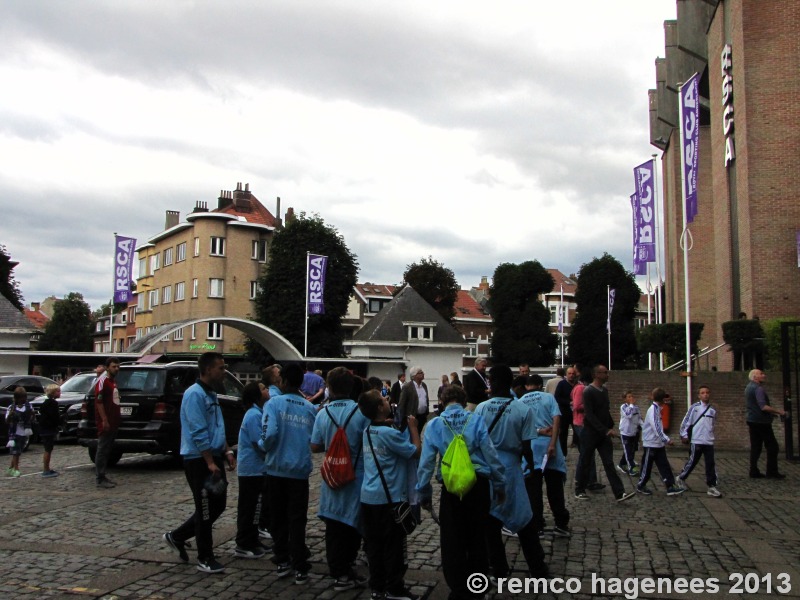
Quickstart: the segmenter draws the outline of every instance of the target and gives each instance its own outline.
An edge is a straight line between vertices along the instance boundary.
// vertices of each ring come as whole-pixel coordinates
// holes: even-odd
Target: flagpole
[[[308,323],[309,285],[309,279],[310,257],[310,251],[307,251],[306,278],[306,282],[305,289],[306,287],[305,304],[305,325],[304,348],[304,358],[308,357],[307,349],[308,347]]]
[[[650,269],[650,263],[647,263],[646,283],[647,297],[647,324],[650,325],[652,320],[651,317],[651,301],[652,287]],[[652,370],[652,353],[648,351],[648,370]]]
[[[682,223],[683,229],[680,240],[683,252],[684,287],[685,303],[685,333],[686,371],[687,408],[691,406],[692,400],[692,372],[690,326],[690,304],[688,258],[689,247],[692,240],[691,233],[688,228],[686,198],[687,194],[685,176],[686,161],[685,150],[685,129],[682,121],[684,108],[683,87],[686,82],[682,82],[678,89],[679,102],[680,138],[681,160],[681,181],[682,203]]]
[[[564,325],[563,300],[563,282],[560,287],[559,317],[560,351],[561,363],[561,367],[564,368],[564,333],[563,329]]]
[[[657,160],[657,154],[652,154],[653,164],[653,175],[655,203],[654,220],[656,248],[656,273],[658,282],[657,286],[658,294],[655,299],[656,317],[656,324],[662,323],[661,308],[661,287],[662,283],[661,270],[661,254],[663,250],[662,233],[663,235],[663,225],[659,226],[659,213],[660,215],[659,205]],[[659,369],[663,370],[664,366],[663,361],[663,353],[659,353]]]
[[[109,310],[109,353],[113,353],[113,319],[114,297],[116,284],[115,275],[115,269],[112,267],[112,289],[111,302]],[[114,231],[114,253],[112,257],[112,263],[116,264],[117,240],[118,234]]]
[[[610,291],[610,285],[607,285],[607,324],[608,346],[608,364],[607,366],[608,370],[611,370],[611,324]]]

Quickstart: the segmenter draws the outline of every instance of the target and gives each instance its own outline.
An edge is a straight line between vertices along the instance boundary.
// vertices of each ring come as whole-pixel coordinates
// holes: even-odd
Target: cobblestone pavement
[[[313,568],[308,585],[295,586],[292,578],[278,580],[270,560],[245,560],[234,558],[236,478],[232,476],[227,510],[215,526],[216,553],[227,569],[223,575],[201,575],[192,563],[185,565],[160,541],[163,532],[178,525],[193,509],[182,470],[166,457],[126,456],[110,475],[119,485],[113,490],[97,490],[85,448],[63,444],[54,450],[53,466],[63,474],[50,480],[40,477],[41,446],[35,445],[21,458],[22,478],[0,477],[0,593],[10,598],[247,598],[352,599],[370,597],[367,590],[333,593],[324,558],[323,526],[315,514],[320,481],[317,469],[312,476],[308,532]],[[779,461],[787,480],[752,480],[747,477],[747,454],[721,452],[717,461],[723,498],[707,497],[701,464],[688,481],[691,490],[679,497],[667,497],[656,481],[650,483],[656,494],[617,504],[607,488],[583,503],[572,499],[572,471],[567,484],[568,507],[572,513],[573,536],[542,541],[553,576],[568,580],[570,593],[517,593],[528,598],[701,598],[735,594],[739,588],[747,598],[800,597],[800,465]],[[448,592],[442,577],[437,525],[428,516],[409,540],[409,570],[406,578],[415,593],[434,600],[447,598]],[[506,538],[506,549],[516,577],[525,578],[525,565],[516,538]],[[696,579],[694,592],[689,588],[647,590],[645,578],[664,578],[679,587],[681,578]],[[686,450],[671,448],[671,461],[676,473]],[[791,588],[787,594],[778,592],[786,589],[780,573],[787,574]],[[505,588],[498,598],[516,596]],[[366,566],[361,556],[359,569],[366,574]],[[714,579],[719,592],[712,592]]]

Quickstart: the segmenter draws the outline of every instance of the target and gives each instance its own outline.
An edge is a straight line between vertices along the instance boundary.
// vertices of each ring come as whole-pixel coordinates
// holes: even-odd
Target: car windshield
[[[116,382],[117,388],[121,391],[131,391],[147,393],[161,393],[164,389],[166,375],[165,371],[157,369],[143,369],[134,368],[130,369],[121,369],[116,376]]]
[[[91,385],[96,376],[93,374],[79,374],[74,376],[64,383],[61,387],[61,392],[76,392],[85,394],[91,389]]]

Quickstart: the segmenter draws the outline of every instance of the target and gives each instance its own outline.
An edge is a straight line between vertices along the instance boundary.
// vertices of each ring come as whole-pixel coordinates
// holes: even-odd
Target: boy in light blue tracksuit
[[[474,573],[488,573],[489,563],[486,535],[493,496],[497,505],[505,500],[506,470],[501,462],[484,420],[465,410],[466,395],[461,387],[451,385],[443,392],[441,400],[444,409],[440,416],[429,421],[426,427],[418,470],[417,486],[423,505],[429,505],[433,493],[430,482],[435,470],[437,480],[441,483],[441,461],[456,433],[463,434],[477,477],[476,485],[460,499],[442,484],[440,502],[440,543],[443,573],[452,598],[483,598],[483,594],[474,592],[467,586],[467,578]]]
[[[337,592],[361,586],[367,581],[352,569],[362,540],[362,523],[360,505],[361,487],[364,475],[364,457],[362,447],[362,435],[370,421],[359,409],[357,403],[350,398],[354,377],[346,367],[336,367],[328,373],[326,389],[329,390],[331,401],[317,413],[311,439],[311,452],[327,452],[339,427],[343,427],[346,435],[356,480],[334,490],[323,480],[320,485],[320,498],[318,515],[325,523],[326,556],[330,574],[334,579],[333,590]]]
[[[285,577],[295,571],[295,584],[306,584],[311,565],[308,561],[309,553],[305,543],[305,538],[309,500],[309,478],[312,468],[310,441],[316,415],[316,408],[300,394],[299,388],[302,383],[304,370],[300,364],[289,364],[282,369],[282,386],[283,394],[269,400],[264,408],[262,422],[261,447],[266,453],[266,464],[274,556],[272,560],[277,566],[277,577]]]
[[[675,482],[681,487],[685,487],[685,481],[702,457],[705,457],[706,482],[708,487],[707,494],[713,497],[720,497],[721,493],[717,487],[718,480],[715,467],[714,452],[716,410],[710,406],[710,387],[703,385],[698,389],[699,402],[692,404],[682,422],[680,429],[680,435],[683,443],[690,444],[690,456]]]
[[[669,401],[669,397],[663,388],[655,388],[651,393],[652,403],[646,414],[642,431],[642,438],[644,449],[644,453],[642,458],[641,475],[637,485],[636,492],[645,495],[653,495],[646,485],[650,478],[654,462],[666,486],[667,494],[671,496],[680,494],[685,490],[675,484],[674,476],[666,454],[665,446],[674,444],[664,431],[661,418],[661,404]]]
[[[265,556],[265,549],[259,541],[258,525],[263,503],[267,502],[266,468],[265,463],[266,454],[259,444],[261,438],[262,408],[266,398],[258,383],[252,382],[246,385],[242,394],[242,404],[247,409],[240,428],[238,443],[238,475],[239,491],[237,517],[237,529],[235,555],[240,558],[256,559]]]
[[[491,398],[475,407],[475,416],[483,419],[501,462],[505,468],[507,497],[504,503],[492,502],[487,537],[490,561],[495,577],[508,577],[510,571],[500,530],[504,526],[510,531],[517,534],[530,572],[533,577],[548,577],[548,571],[530,503],[527,494],[522,470],[521,459],[524,455],[529,462],[533,462],[531,441],[538,437],[533,410],[519,400],[512,398],[510,387],[513,375],[511,369],[507,365],[497,364],[491,368],[490,380]]]

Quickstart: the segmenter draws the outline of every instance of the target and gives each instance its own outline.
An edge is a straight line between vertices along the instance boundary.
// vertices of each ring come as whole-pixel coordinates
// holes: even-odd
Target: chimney
[[[294,220],[295,216],[293,207],[289,207],[285,215],[285,217],[284,221],[287,225],[289,224]]]
[[[167,230],[178,225],[180,217],[180,212],[172,210],[166,210],[165,230]]]
[[[35,312],[40,310],[40,308],[41,304],[38,302],[32,302],[31,305],[31,310]]]
[[[232,192],[224,190],[220,190],[220,195],[218,199],[218,211],[225,208],[233,203],[233,197]]]
[[[195,207],[192,212],[194,213],[203,212],[208,212],[208,207],[207,202],[201,201],[197,201]]]
[[[280,197],[277,197],[276,202],[276,209],[274,223],[275,229],[279,230],[283,228],[283,222],[280,216],[281,212],[281,201]]]
[[[488,276],[481,276],[481,280],[480,285],[477,287],[482,290],[487,290],[489,289]]]
[[[233,193],[233,201],[234,209],[239,212],[251,212],[251,193],[249,189],[249,183],[245,184],[244,190],[242,187],[242,183],[239,182],[236,189]]]

